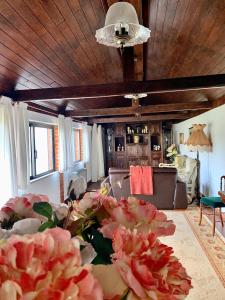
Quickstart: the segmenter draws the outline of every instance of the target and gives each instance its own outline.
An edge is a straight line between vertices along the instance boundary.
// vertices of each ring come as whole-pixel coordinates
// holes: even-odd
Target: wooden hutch
[[[107,161],[106,170],[110,167],[127,168],[131,165],[145,165],[158,166],[162,162],[166,162],[165,150],[171,143],[172,138],[171,133],[171,124],[164,124],[160,121],[155,122],[126,123],[111,124],[106,126],[106,163]]]

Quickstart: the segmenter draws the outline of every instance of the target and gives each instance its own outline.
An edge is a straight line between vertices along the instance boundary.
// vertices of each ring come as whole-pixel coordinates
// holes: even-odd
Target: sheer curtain
[[[98,125],[94,124],[92,130],[92,146],[91,157],[92,177],[92,182],[97,182],[100,178],[105,176],[104,167],[103,145],[102,142],[102,129],[100,124],[97,128],[97,126]]]
[[[98,135],[97,126],[95,123],[92,128],[92,136],[91,153],[91,160],[92,178],[92,182],[97,182],[99,178],[98,173],[99,175],[98,166],[98,148],[97,143]]]
[[[22,190],[25,190],[29,184],[30,180],[30,163],[29,140],[29,120],[28,115],[27,104],[23,103],[16,103],[13,108],[14,112],[15,139],[16,143],[16,156],[17,168],[18,184],[18,188]]]
[[[27,105],[22,103],[13,106],[11,101],[12,100],[6,97],[1,97],[0,100],[0,182],[1,186],[0,191],[0,206],[2,206],[9,198],[18,194],[18,189],[25,189],[29,183],[29,173],[30,169],[29,158],[29,127],[28,120]]]
[[[105,176],[104,163],[103,145],[102,136],[102,128],[100,124],[98,127],[97,143],[98,151],[98,163],[99,167],[98,172],[99,178],[103,177]]]
[[[74,148],[73,144],[72,123],[72,119],[70,118],[65,118],[64,116],[60,115],[59,116],[58,120],[59,136],[59,168],[61,172],[64,171],[68,170],[73,164],[74,158],[73,160]]]
[[[92,176],[91,169],[91,141],[92,127],[87,125],[88,124],[83,124],[83,128],[84,144],[84,160],[85,166],[87,170],[87,181],[90,181],[91,179],[91,174]]]

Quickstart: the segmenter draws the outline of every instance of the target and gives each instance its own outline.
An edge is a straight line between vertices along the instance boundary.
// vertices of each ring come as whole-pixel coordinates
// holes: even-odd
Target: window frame
[[[43,177],[56,171],[56,164],[55,145],[55,141],[54,132],[55,126],[53,125],[42,123],[29,121],[29,128],[30,146],[30,150],[29,148],[30,154],[30,158],[31,170],[30,181]],[[36,171],[36,160],[35,153],[36,149],[35,144],[35,127],[50,129],[52,129],[52,155],[53,169],[37,174]]]
[[[81,159],[83,151],[81,151],[81,139],[83,139],[83,137],[81,137],[81,134],[83,134],[83,128],[79,126],[76,126],[72,128],[73,132],[73,141],[74,145],[73,143],[74,151],[74,158],[73,163],[76,164],[83,162],[84,159]],[[80,158],[78,161],[76,158],[76,138],[75,133],[76,135],[76,130],[80,131],[79,132],[79,154]]]

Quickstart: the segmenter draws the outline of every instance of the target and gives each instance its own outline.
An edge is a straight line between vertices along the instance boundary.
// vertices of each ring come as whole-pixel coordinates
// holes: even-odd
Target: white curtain
[[[105,176],[104,163],[103,145],[102,138],[102,128],[100,124],[98,127],[97,143],[98,151],[98,172],[99,178],[103,177]]]
[[[30,169],[29,156],[29,127],[28,120],[27,105],[23,103],[12,105],[11,99],[2,96],[0,99],[0,182],[1,186],[0,191],[0,206],[2,206],[9,198],[18,194],[18,189],[25,189],[29,182],[29,173]]]
[[[97,182],[99,178],[98,163],[98,150],[97,141],[98,137],[97,126],[98,125],[94,124],[92,130],[92,136],[91,157],[92,175],[92,182]]]
[[[65,118],[64,116],[60,115],[59,116],[58,120],[59,136],[59,167],[60,171],[65,171],[72,167],[74,159],[73,160],[74,152],[72,126],[72,119],[70,118]]]
[[[91,169],[91,139],[92,127],[87,125],[88,124],[83,124],[83,128],[84,146],[84,161],[87,172],[87,182],[91,180],[92,176]]]
[[[102,134],[102,129],[100,124],[97,128],[97,126],[98,125],[94,124],[92,130],[92,140],[91,157],[92,177],[92,182],[97,182],[102,176],[103,178],[105,174],[104,169],[104,158],[103,153]]]
[[[16,103],[13,108],[14,112],[15,139],[16,143],[16,156],[17,168],[18,184],[18,188],[22,190],[26,189],[30,181],[30,163],[29,140],[29,120],[28,115],[27,104],[23,103]]]

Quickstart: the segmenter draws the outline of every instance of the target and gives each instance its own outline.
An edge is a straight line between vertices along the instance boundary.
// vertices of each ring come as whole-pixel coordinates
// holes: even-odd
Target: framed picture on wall
[[[179,133],[179,144],[184,144],[184,133]]]

